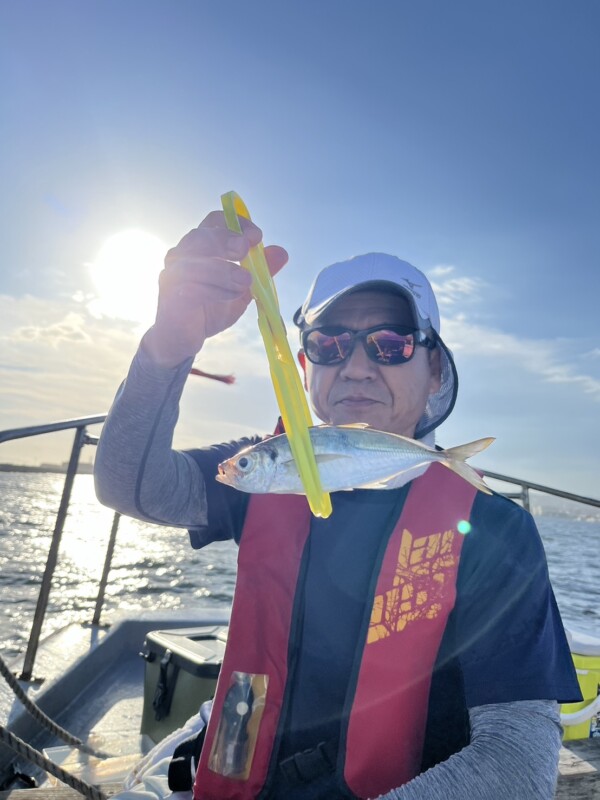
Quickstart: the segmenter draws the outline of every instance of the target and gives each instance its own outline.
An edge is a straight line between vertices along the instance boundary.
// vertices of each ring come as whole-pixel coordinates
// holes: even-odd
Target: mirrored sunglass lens
[[[335,336],[326,334],[319,331],[314,331],[307,337],[306,344],[306,349],[308,358],[319,364],[331,364],[343,360],[348,353],[352,337],[350,333],[342,333]]]
[[[388,364],[393,364],[402,363],[409,360],[412,356],[415,348],[414,337],[412,334],[401,334],[393,331],[385,330],[380,330],[369,334],[366,338],[366,346],[368,351],[372,358],[381,363]]]

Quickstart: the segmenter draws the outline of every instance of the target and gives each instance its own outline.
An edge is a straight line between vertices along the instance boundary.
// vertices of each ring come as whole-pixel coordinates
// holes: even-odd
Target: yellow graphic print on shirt
[[[452,547],[454,535],[452,530],[423,537],[414,538],[408,530],[404,529],[401,540],[396,568],[392,587],[384,593],[375,597],[367,638],[368,645],[384,638],[395,632],[403,631],[409,623],[419,619],[434,619],[442,610],[442,602],[448,579],[453,580],[453,576],[449,575],[456,565],[458,558],[454,553]]]

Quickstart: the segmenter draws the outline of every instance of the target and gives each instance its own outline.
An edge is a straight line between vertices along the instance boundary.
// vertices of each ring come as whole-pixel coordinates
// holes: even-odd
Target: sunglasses
[[[302,346],[307,358],[315,365],[332,366],[338,364],[349,358],[353,351],[357,341],[361,342],[370,360],[380,365],[397,365],[407,363],[413,357],[417,344],[432,350],[436,345],[436,338],[431,338],[421,331],[403,326],[380,325],[366,330],[353,330],[338,326],[328,326],[303,330],[301,336]]]

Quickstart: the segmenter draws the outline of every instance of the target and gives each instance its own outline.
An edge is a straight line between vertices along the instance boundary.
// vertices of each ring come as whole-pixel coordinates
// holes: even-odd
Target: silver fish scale
[[[309,429],[324,491],[328,492],[363,487],[386,480],[394,475],[412,470],[418,466],[444,459],[442,454],[393,434],[360,427],[319,426]],[[268,491],[276,493],[302,493],[303,489],[291,452],[287,436],[283,435],[268,440],[264,444],[277,451],[278,459],[264,458],[263,467],[275,471]]]

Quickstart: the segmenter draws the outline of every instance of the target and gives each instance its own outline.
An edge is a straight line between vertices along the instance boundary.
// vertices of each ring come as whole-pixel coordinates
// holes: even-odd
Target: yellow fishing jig
[[[273,386],[287,436],[312,513],[317,516],[328,517],[332,511],[330,496],[323,491],[308,428],[313,424],[307,402],[287,339],[285,327],[280,313],[276,289],[265,258],[263,244],[251,248],[240,264],[252,274],[251,291],[258,309],[258,324],[266,349]],[[242,232],[238,216],[251,220],[247,207],[237,193],[232,191],[222,195],[221,199],[226,222],[229,229],[238,233]]]

